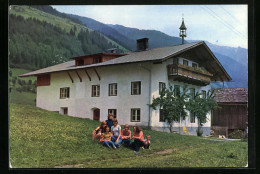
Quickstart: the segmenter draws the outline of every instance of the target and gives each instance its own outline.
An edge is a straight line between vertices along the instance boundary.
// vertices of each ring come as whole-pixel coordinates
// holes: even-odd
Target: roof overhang
[[[166,56],[161,57],[157,57],[150,60],[147,59],[141,60],[118,62],[113,60],[119,59],[118,58],[103,62],[94,64],[79,66],[75,66],[74,59],[79,59],[87,56],[73,57],[74,60],[38,70],[28,73],[20,75],[19,77],[23,77],[40,75],[44,74],[60,72],[77,70],[82,69],[87,69],[91,68],[118,65],[148,62],[152,62],[156,63],[165,61],[171,58],[179,56],[184,53],[189,52],[196,55],[195,58],[198,59],[193,61],[203,62],[206,69],[206,70],[215,75],[212,78],[213,81],[231,81],[231,78],[218,60],[205,43],[202,41],[203,42],[191,43],[190,42],[191,46],[185,47],[185,44],[183,45],[184,47],[173,53]],[[99,53],[93,55],[114,55],[116,54],[121,56],[120,59],[126,57],[124,56],[129,56],[128,54],[124,53]],[[92,55],[86,55],[89,56],[94,56]]]

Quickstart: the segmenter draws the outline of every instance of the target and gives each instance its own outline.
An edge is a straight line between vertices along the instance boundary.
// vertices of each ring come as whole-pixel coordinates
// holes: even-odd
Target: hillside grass
[[[33,70],[29,70],[20,68],[10,68],[12,72],[12,77],[16,77],[22,80],[27,80],[25,81],[33,80],[31,81],[37,80],[37,77],[33,76],[25,77],[18,77],[18,76],[32,71]]]
[[[144,135],[151,135],[152,150],[140,150],[139,154],[135,155],[134,151],[124,147],[115,150],[106,148],[96,141],[91,141],[91,134],[94,129],[101,124],[100,122],[86,119],[67,116],[37,108],[33,105],[29,105],[10,103],[10,161],[13,168],[53,168],[57,167],[82,168],[143,168],[150,167],[154,168],[167,167],[244,167],[247,163],[248,146],[246,142],[236,141],[211,141],[213,140],[193,136],[174,134],[149,130],[144,130]]]
[[[82,30],[86,31],[87,30],[91,32],[91,31],[95,31],[87,27],[76,23],[68,19],[53,15],[39,10],[28,6],[24,6],[12,5],[10,10],[10,8],[9,7],[9,12],[10,14],[19,15],[25,18],[25,19],[30,18],[35,18],[41,21],[46,21],[46,22],[63,29],[67,32],[69,33],[71,29],[75,28],[73,27],[75,26],[77,30],[76,29],[75,36],[76,34],[77,36],[81,29]],[[101,33],[98,33],[101,35],[110,42],[114,45],[118,46],[119,48],[120,49],[126,52],[126,51],[130,51],[128,50],[119,44],[109,38]]]

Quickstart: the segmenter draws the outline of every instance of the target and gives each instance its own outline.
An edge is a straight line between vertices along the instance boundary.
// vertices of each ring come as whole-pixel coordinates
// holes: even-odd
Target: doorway
[[[100,120],[100,109],[95,109],[93,112],[93,120],[101,121]]]

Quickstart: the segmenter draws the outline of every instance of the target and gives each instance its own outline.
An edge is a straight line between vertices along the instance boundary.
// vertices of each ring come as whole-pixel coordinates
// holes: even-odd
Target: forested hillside
[[[9,59],[10,67],[23,68],[32,70],[42,68],[66,61],[71,57],[102,52],[106,52],[110,48],[119,48],[118,52],[127,51],[125,49],[111,40],[96,31],[91,30],[72,21],[51,15],[41,11],[25,6],[12,6],[9,17]],[[54,24],[56,20],[57,25]]]

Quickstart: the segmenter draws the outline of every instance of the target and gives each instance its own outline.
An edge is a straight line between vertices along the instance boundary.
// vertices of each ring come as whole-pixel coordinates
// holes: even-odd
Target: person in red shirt
[[[138,153],[140,149],[140,147],[144,146],[144,140],[143,133],[140,127],[138,126],[134,126],[133,128],[134,132],[134,136],[130,139],[134,139],[134,142],[130,144],[130,147],[134,149],[136,154],[138,154]]]
[[[122,145],[123,144],[127,146],[131,145],[130,144],[131,138],[131,131],[129,129],[129,125],[127,124],[125,124],[124,128],[121,132]]]

